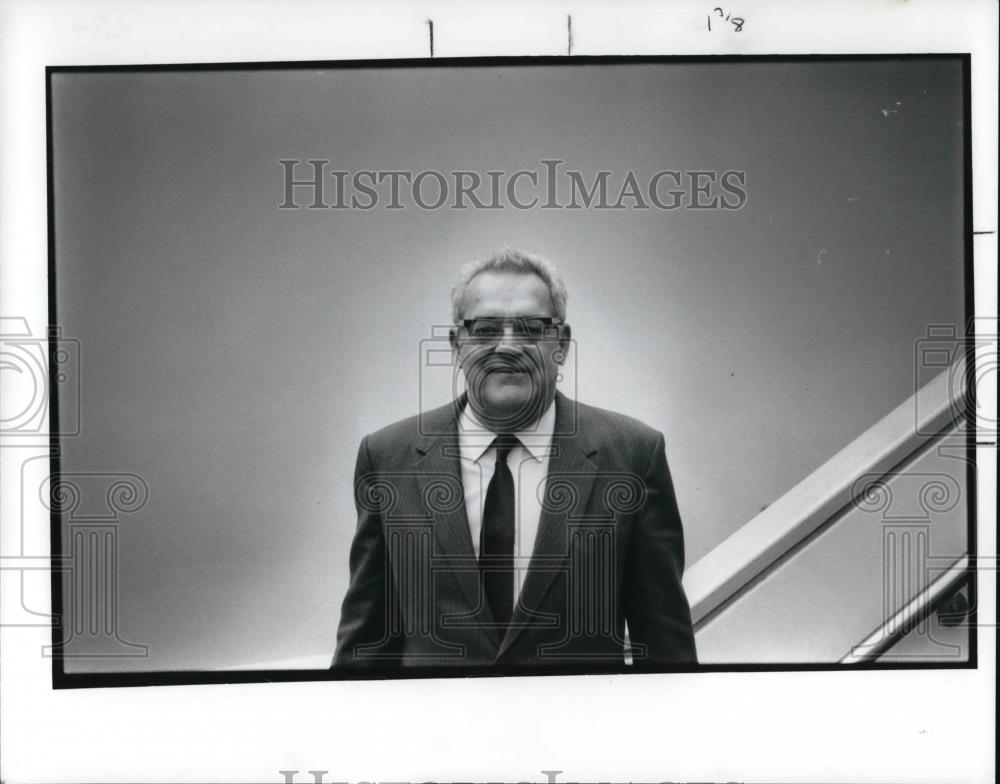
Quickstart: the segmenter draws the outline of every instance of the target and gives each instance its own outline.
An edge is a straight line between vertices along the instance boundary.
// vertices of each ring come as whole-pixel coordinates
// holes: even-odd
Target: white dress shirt
[[[507,463],[513,477],[515,494],[514,585],[515,606],[534,546],[542,507],[555,423],[555,401],[553,401],[534,427],[514,433],[522,444],[508,454]],[[491,444],[496,435],[480,424],[470,406],[466,404],[459,420],[459,438],[460,460],[466,510],[473,547],[478,559],[483,512],[488,487],[494,473],[497,450]]]

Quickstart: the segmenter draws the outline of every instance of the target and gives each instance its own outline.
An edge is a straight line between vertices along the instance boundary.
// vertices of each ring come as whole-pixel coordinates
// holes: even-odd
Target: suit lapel
[[[498,657],[507,651],[527,624],[538,623],[536,612],[556,576],[567,568],[569,557],[569,523],[583,515],[592,493],[598,466],[588,458],[595,452],[580,430],[575,402],[557,392],[556,401],[556,421],[543,501],[534,547],[519,599],[509,628],[501,644]]]
[[[454,406],[445,407],[445,414],[436,421],[421,422],[425,435],[416,446],[418,456],[414,465],[422,500],[434,520],[435,560],[447,559],[445,569],[456,579],[469,606],[476,614],[477,621],[485,626],[484,630],[497,646],[501,640],[488,604],[481,595],[478,570],[467,517],[459,456],[458,415],[465,401],[463,395]],[[432,500],[448,493],[448,485],[457,489],[459,496],[456,503],[437,503]]]

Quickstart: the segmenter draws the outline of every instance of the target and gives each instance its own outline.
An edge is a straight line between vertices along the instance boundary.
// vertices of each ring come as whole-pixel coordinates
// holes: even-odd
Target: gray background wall
[[[354,522],[351,477],[358,442],[365,433],[418,410],[421,342],[449,318],[448,292],[459,264],[504,245],[528,248],[560,263],[570,290],[569,315],[578,343],[576,395],[583,401],[629,413],[664,431],[692,563],[913,392],[914,345],[931,323],[962,323],[961,74],[957,62],[913,61],[277,71],[61,74],[53,79],[58,321],[82,346],[82,434],[64,443],[63,470],[136,472],[149,483],[149,502],[123,520],[120,535],[120,627],[125,638],[151,646],[148,661],[68,661],[70,669],[214,668],[332,651]],[[281,158],[328,158],[337,169],[536,169],[546,157],[584,171],[745,169],[749,199],[742,211],[281,210]],[[450,389],[446,373],[428,382],[424,400],[445,403]]]

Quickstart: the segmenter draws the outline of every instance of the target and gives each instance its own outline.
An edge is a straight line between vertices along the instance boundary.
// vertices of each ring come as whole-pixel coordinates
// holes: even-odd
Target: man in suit
[[[570,400],[556,389],[572,335],[566,319],[566,289],[554,265],[529,253],[507,250],[464,267],[452,293],[453,323],[448,337],[467,390],[450,404],[386,427],[362,439],[354,478],[358,521],[350,556],[350,581],[343,605],[333,666],[385,673],[412,666],[502,669],[560,667],[568,670],[618,668],[630,657],[634,667],[694,664],[696,657],[690,610],[681,582],[684,564],[683,534],[661,433],[632,418]]]

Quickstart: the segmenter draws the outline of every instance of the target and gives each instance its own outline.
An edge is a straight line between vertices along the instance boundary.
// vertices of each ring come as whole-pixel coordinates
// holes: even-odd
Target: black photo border
[[[50,65],[45,68],[48,277],[50,476],[60,475],[59,391],[53,380],[58,374],[56,328],[58,324],[52,105],[52,76],[65,73],[220,72],[274,70],[550,66],[712,63],[956,60],[962,64],[963,137],[963,208],[965,329],[974,323],[974,285],[972,199],[971,53],[930,53],[924,54],[742,55],[540,56],[424,58],[105,65]],[[554,675],[717,672],[777,672],[977,669],[976,427],[966,427],[967,536],[969,563],[968,661],[960,662],[865,661],[855,664],[825,663],[708,664],[667,666],[625,665],[594,665],[459,667],[412,667],[393,677],[335,669],[206,671],[200,670],[140,671],[122,673],[66,673],[60,635],[65,625],[62,570],[53,565],[63,553],[62,514],[54,503],[50,512],[52,633],[52,688],[59,689],[319,681],[368,680]],[[976,379],[974,346],[967,344],[965,375],[970,382]],[[975,412],[975,383],[967,383],[966,403]]]

